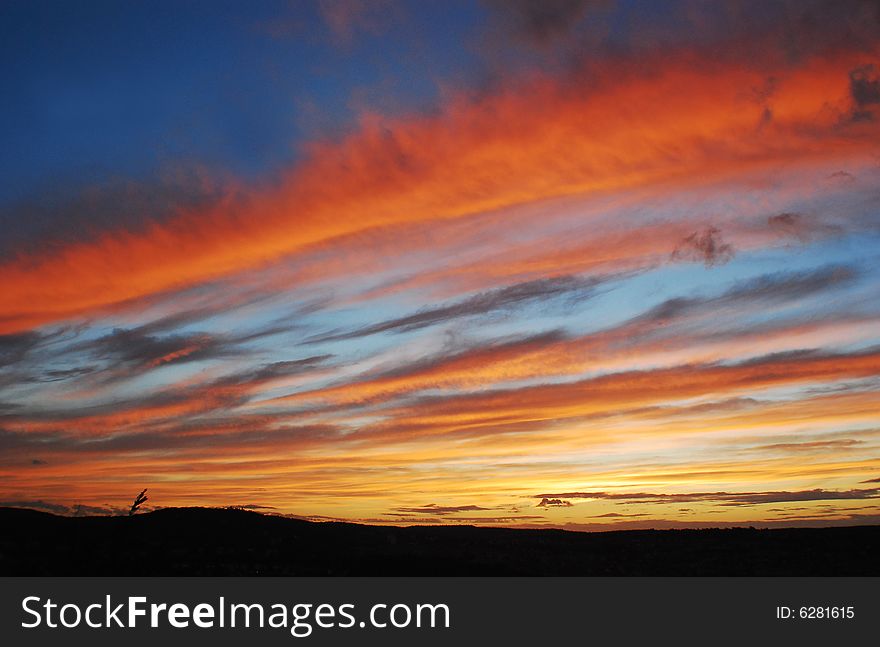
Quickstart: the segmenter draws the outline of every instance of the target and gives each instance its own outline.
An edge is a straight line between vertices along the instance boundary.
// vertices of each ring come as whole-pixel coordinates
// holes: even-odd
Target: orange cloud
[[[190,211],[163,223],[153,223],[142,232],[106,232],[95,239],[7,259],[0,266],[0,333],[17,331],[163,291],[177,289],[258,266],[313,244],[373,227],[452,218],[552,197],[647,185],[662,180],[736,172],[780,159],[791,162],[842,157],[869,150],[876,135],[876,122],[850,119],[855,107],[851,94],[849,71],[872,61],[870,56],[843,54],[805,61],[795,67],[770,70],[682,55],[668,57],[648,68],[621,62],[573,81],[538,79],[523,87],[474,100],[454,99],[440,115],[387,122],[366,116],[359,132],[341,142],[314,144],[308,160],[290,172],[279,186],[229,198],[207,211]],[[756,98],[756,88],[764,88],[770,75],[777,79],[772,94]]]
[[[564,384],[542,385],[423,400],[414,407],[404,406],[384,412],[393,420],[385,425],[378,425],[366,434],[398,436],[405,433],[416,436],[458,432],[477,432],[482,427],[493,429],[505,426],[515,431],[518,424],[539,425],[571,418],[609,414],[631,408],[657,405],[699,397],[724,397],[784,385],[826,382],[849,378],[869,377],[880,372],[880,353],[865,353],[852,355],[780,358],[771,358],[732,365],[686,365],[654,370],[621,372]]]

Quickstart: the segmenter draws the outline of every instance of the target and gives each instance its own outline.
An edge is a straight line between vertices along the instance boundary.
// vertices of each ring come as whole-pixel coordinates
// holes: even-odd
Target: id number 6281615
[[[779,619],[805,619],[812,620],[835,619],[851,619],[855,617],[854,606],[802,606],[798,607],[782,606],[776,606],[776,617]]]

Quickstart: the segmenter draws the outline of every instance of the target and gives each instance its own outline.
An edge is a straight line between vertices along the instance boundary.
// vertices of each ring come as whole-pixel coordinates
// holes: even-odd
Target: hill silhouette
[[[145,575],[442,576],[486,575],[597,576],[880,576],[880,526],[774,529],[637,530],[585,533],[549,529],[531,530],[461,526],[386,527],[332,522],[318,523],[234,509],[171,508],[129,517],[62,517],[32,510],[0,507],[0,575],[32,576],[43,575]]]

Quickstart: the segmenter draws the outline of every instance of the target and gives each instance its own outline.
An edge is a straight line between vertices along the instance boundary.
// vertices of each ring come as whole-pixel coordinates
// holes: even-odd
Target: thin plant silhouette
[[[141,505],[148,500],[148,497],[144,494],[148,491],[145,489],[138,494],[133,503],[127,516],[133,516],[138,510]]]

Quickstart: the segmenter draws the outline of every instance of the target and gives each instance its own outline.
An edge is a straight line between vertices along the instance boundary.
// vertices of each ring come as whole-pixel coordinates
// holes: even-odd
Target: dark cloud
[[[537,507],[568,507],[572,506],[572,503],[566,500],[561,499],[557,498],[543,498],[537,505]]]
[[[257,386],[273,379],[296,376],[313,371],[325,365],[328,360],[335,356],[331,354],[325,354],[294,360],[282,361],[266,364],[252,371],[243,371],[219,378],[212,383],[213,386],[251,385]]]
[[[603,8],[611,4],[608,0],[485,0],[486,4],[495,12],[497,18],[501,20],[515,36],[532,45],[545,46],[553,41],[569,34],[591,9]]]
[[[37,466],[46,465],[49,464],[45,461],[38,459],[32,459],[30,464]]]
[[[652,12],[639,16],[636,7],[630,13],[634,23],[631,36],[645,35],[630,48],[651,47],[677,41],[684,45],[712,47],[712,58],[743,59],[752,62],[792,63],[844,47],[872,52],[880,32],[880,4],[873,0],[780,0],[773,2],[762,0],[729,0],[723,3],[705,3],[695,2],[669,3],[668,20],[663,22],[664,28],[652,28],[648,21],[657,21],[657,16]],[[677,29],[669,25],[681,25]]]
[[[679,297],[665,301],[618,325],[580,338],[587,345],[605,349],[642,343],[656,335],[675,337],[679,332],[668,324],[728,308],[742,309],[783,303],[818,294],[852,281],[860,275],[854,268],[842,265],[829,265],[814,269],[796,272],[778,272],[735,283],[721,294],[710,296]],[[466,361],[470,364],[490,363],[519,354],[532,353],[543,347],[575,339],[564,330],[554,330],[532,337],[494,340],[463,348],[446,348],[442,353],[406,364],[387,368],[379,367],[351,381],[342,382],[317,389],[316,394],[327,388],[333,388],[397,377],[416,376],[425,373],[441,373],[444,365]],[[443,407],[445,402],[467,404],[473,397],[478,400],[506,391],[493,391],[475,395],[426,396],[418,401],[426,405]],[[800,360],[818,359],[817,350],[807,349],[783,356],[755,358],[753,363],[768,363],[771,359]],[[332,406],[361,406],[384,402],[394,395],[393,391],[359,399],[355,402],[345,405],[337,403]],[[744,330],[714,330],[707,334],[712,338],[726,338],[742,334],[753,334],[763,329],[754,327]],[[741,399],[728,403],[738,408],[755,404],[753,400]],[[780,330],[792,324],[771,323],[770,330]],[[497,429],[514,428],[508,421],[500,420]],[[832,316],[851,318],[851,313],[842,312]],[[718,406],[717,402],[705,405],[714,411]],[[570,387],[560,386],[556,390],[561,393]],[[487,424],[484,429],[494,428]]]
[[[231,286],[221,279],[216,281],[209,281],[180,291],[162,293],[158,299],[167,299],[173,297],[181,297],[185,299],[203,296],[207,292],[213,292],[211,303],[204,305],[182,309],[142,324],[132,329],[141,335],[158,336],[173,334],[180,328],[220,315],[228,313],[230,309],[251,306],[276,297],[278,293],[257,288],[247,288],[240,285]],[[293,308],[285,317],[253,330],[230,337],[230,341],[241,344],[297,329],[295,324],[288,323],[290,319],[306,315],[325,307],[330,299],[326,297],[312,299]],[[142,301],[142,305],[150,305],[155,302],[155,297],[145,297]]]
[[[733,246],[723,241],[721,231],[715,227],[706,227],[687,236],[678,244],[671,254],[670,258],[675,261],[703,262],[706,267],[712,267],[726,263],[734,257],[735,253]]]
[[[221,338],[205,333],[180,334],[161,337],[148,334],[141,329],[116,329],[110,334],[79,346],[99,359],[110,359],[116,362],[129,363],[136,367],[147,367],[152,368],[168,364],[202,360],[227,356],[231,354],[231,350]]]
[[[143,181],[108,179],[101,184],[83,187],[58,187],[57,183],[11,205],[0,207],[0,228],[3,232],[0,244],[0,257],[6,252],[20,254],[50,250],[56,245],[93,240],[106,232],[127,233],[141,232],[153,224],[164,222],[183,211],[204,208],[224,199],[227,188],[219,179],[210,179],[204,169],[167,168],[160,173]]]
[[[830,174],[828,178],[841,182],[839,183],[850,184],[854,183],[856,179],[854,175],[848,172],[844,171],[837,171]]]
[[[868,488],[838,491],[818,489],[799,491],[752,492],[736,493],[722,492],[670,494],[648,493],[571,492],[534,495],[534,498],[560,498],[569,499],[573,498],[611,500],[627,503],[650,504],[665,504],[699,502],[706,502],[726,506],[740,506],[797,501],[846,500],[874,499],[880,498],[880,488]]]
[[[876,117],[872,107],[880,102],[880,78],[874,65],[864,65],[850,72],[850,90],[855,106],[851,113],[842,121],[855,123],[873,121]]]
[[[0,367],[7,366],[18,363],[24,359],[28,353],[40,343],[42,337],[37,333],[30,331],[28,332],[0,335]]]
[[[68,505],[40,500],[7,500],[0,502],[0,507],[9,507],[31,509],[64,516],[117,516],[127,514],[128,509],[109,505],[99,506],[80,504]]]
[[[492,509],[475,505],[453,506],[440,506],[436,504],[428,504],[428,505],[417,507],[410,507],[396,508],[395,511],[399,513],[410,514],[421,514],[444,515],[453,514],[461,512],[480,511],[486,511]]]
[[[247,344],[256,340],[287,332],[294,328],[289,324],[273,324],[243,333],[173,332],[180,327],[217,314],[217,308],[202,308],[183,311],[130,328],[118,328],[100,337],[70,344],[58,351],[47,352],[48,335],[35,340],[27,339],[17,343],[16,347],[33,347],[39,344],[41,353],[29,358],[15,375],[7,375],[5,382],[14,383],[54,382],[89,376],[93,385],[135,377],[167,365],[228,358],[240,356],[247,352]],[[280,362],[269,368],[260,369],[282,375],[287,371],[293,372],[297,364]],[[240,376],[242,380],[262,377],[255,373]],[[57,362],[57,367],[47,366],[51,362]],[[5,380],[0,375],[0,385]]]
[[[57,382],[92,376],[92,384],[133,377],[163,365],[235,356],[242,353],[242,346],[254,340],[291,330],[291,326],[276,325],[237,335],[222,335],[200,332],[174,333],[177,328],[217,314],[220,310],[216,307],[185,310],[130,328],[118,328],[98,338],[76,341],[82,334],[84,326],[61,327],[47,333],[31,332],[0,336],[0,367],[15,366],[15,371],[7,371],[0,375],[0,385]]]
[[[626,60],[643,67],[646,61],[661,60],[671,53],[693,56],[695,61],[710,63],[742,63],[747,65],[784,68],[810,58],[833,54],[843,48],[873,56],[880,33],[880,4],[875,0],[786,0],[728,0],[722,3],[684,1],[663,3],[662,11],[645,4],[591,0],[484,0],[490,8],[488,28],[477,46],[490,66],[484,86],[496,80],[509,78],[511,68],[538,66],[562,76],[572,76],[579,81],[589,80],[594,73],[600,75],[607,60]],[[765,120],[772,119],[772,101],[768,101],[764,111]],[[767,97],[757,96],[763,104]]]
[[[804,393],[811,396],[818,395],[850,393],[856,393],[880,390],[880,377],[874,376],[851,381],[844,381],[831,384],[812,386],[805,389]]]
[[[175,334],[159,334],[159,332],[180,324],[193,313],[185,313],[182,320],[174,317],[153,322],[134,328],[125,329],[121,328],[115,329],[108,335],[76,345],[72,350],[87,352],[92,358],[113,362],[106,373],[107,379],[116,379],[122,376],[129,377],[166,365],[231,357],[242,354],[242,345],[257,339],[287,331],[289,327],[273,327],[237,336],[198,332]],[[280,362],[273,370],[281,374],[285,369]],[[94,368],[82,367],[74,371],[93,372]]]
[[[271,447],[279,448],[326,441],[340,438],[340,428],[324,424],[278,426],[276,416],[255,416],[230,419],[215,418],[208,421],[176,421],[174,429],[150,427],[100,436],[70,432],[22,432],[0,431],[0,445],[4,459],[24,453],[31,454],[35,451],[50,453],[59,452],[74,454],[116,455],[124,453],[161,450],[168,452],[196,449],[207,451],[220,448]]]
[[[860,482],[864,484],[871,483],[880,483],[880,477],[872,479],[871,479]]]
[[[801,213],[791,212],[778,213],[767,218],[767,224],[770,229],[785,237],[797,240],[801,243],[807,243],[820,237],[827,237],[842,234],[844,230],[842,226],[834,223],[824,222]],[[849,177],[852,181],[852,176],[846,173],[839,172],[831,176],[838,178]]]
[[[640,3],[619,3],[601,0],[483,0],[490,8],[489,27],[478,47],[492,67],[479,79],[482,87],[511,78],[511,68],[539,66],[572,83],[588,85],[593,77],[600,77],[608,60],[644,67],[646,61],[661,60],[670,55],[692,57],[694,61],[740,63],[752,66],[784,69],[808,58],[834,54],[843,49],[864,52],[867,61],[873,59],[880,34],[880,4],[875,0],[780,0],[770,3],[760,0],[732,0],[722,3],[668,2],[662,12],[646,11]],[[856,110],[843,121],[872,119],[871,105],[876,104],[880,87],[875,66],[860,66],[851,72],[850,84]],[[764,87],[741,89],[763,107],[762,125],[773,120],[773,92],[778,81],[770,75]]]
[[[156,336],[164,334],[172,334],[177,329],[211,317],[217,314],[218,310],[210,307],[196,307],[176,311],[161,317],[146,322],[129,330],[139,335],[148,336]],[[202,285],[197,289],[203,289]]]
[[[783,272],[763,275],[756,278],[738,282],[722,294],[710,297],[679,297],[667,300],[632,320],[633,322],[652,321],[665,321],[684,316],[693,312],[727,306],[737,306],[759,301],[781,302],[799,299],[852,281],[859,275],[854,267],[839,265],[829,265],[812,270],[797,272]]]
[[[880,104],[880,75],[875,65],[865,65],[850,72],[850,88],[853,99],[859,107],[864,107],[876,104]]]
[[[832,491],[820,489],[790,492],[783,491],[779,492],[751,493],[743,495],[731,495],[729,500],[723,500],[718,504],[728,506],[753,505],[757,504],[789,502],[794,501],[847,500],[875,499],[880,497],[880,487],[871,489],[854,489],[842,491]]]
[[[98,367],[94,365],[87,365],[66,369],[49,369],[28,375],[17,376],[17,381],[24,383],[41,383],[58,382],[91,374],[97,371]]]
[[[247,400],[239,393],[213,393],[202,385],[189,388],[171,388],[138,397],[116,400],[84,407],[47,409],[27,409],[21,406],[3,415],[4,419],[13,422],[41,421],[74,422],[80,419],[97,417],[130,412],[156,410],[190,402],[194,404],[203,403],[203,407],[193,407],[194,412],[224,409]],[[4,432],[0,429],[0,445],[2,445]]]
[[[6,429],[0,428],[0,449],[2,453],[7,455],[14,450],[25,448],[32,448],[31,451],[35,450],[41,441],[52,440],[57,435],[43,432],[19,432]]]
[[[647,513],[619,513],[611,512],[606,514],[597,515],[593,518],[618,518],[637,517],[641,517],[648,516]]]
[[[461,318],[484,315],[505,310],[533,302],[562,297],[581,298],[589,298],[600,284],[611,279],[607,277],[586,279],[570,276],[564,276],[524,282],[484,292],[450,304],[421,310],[409,315],[385,321],[349,332],[328,334],[308,339],[306,343],[312,343],[355,338],[386,332],[407,332]]]
[[[828,265],[816,269],[799,272],[784,272],[764,275],[758,278],[738,283],[720,298],[724,301],[730,302],[745,300],[764,300],[779,301],[796,299],[811,295],[832,288],[837,288],[854,280],[860,274],[854,267],[843,265]]]
[[[31,451],[49,450],[104,451],[131,451],[151,449],[233,444],[250,445],[267,443],[274,439],[281,442],[307,439],[314,434],[324,437],[337,433],[335,428],[316,426],[306,429],[277,427],[278,421],[294,419],[295,414],[288,412],[270,414],[238,416],[231,414],[228,420],[221,415],[249,401],[253,389],[271,379],[302,374],[320,367],[330,355],[324,355],[268,364],[253,370],[230,374],[211,381],[182,388],[170,388],[136,397],[83,407],[50,410],[16,407],[4,412],[0,407],[0,418],[10,423],[49,422],[63,423],[64,431],[18,433],[0,427],[0,449],[7,451],[27,449]],[[96,417],[122,415],[139,411],[154,412],[144,421],[138,422],[140,416],[133,416],[134,423],[120,424],[119,433],[98,437],[81,437],[78,432],[88,428],[89,420]],[[168,431],[166,422],[174,420],[174,431]],[[201,420],[207,414],[211,414],[210,421]]]
[[[772,227],[788,228],[793,227],[800,223],[803,219],[802,214],[790,212],[785,212],[779,214],[768,216],[768,224]]]
[[[143,231],[149,226],[163,222],[183,211],[204,208],[223,199],[225,191],[219,181],[209,179],[201,169],[168,169],[160,175],[140,182],[132,180],[112,180],[100,185],[72,188],[46,188],[35,195],[8,206],[0,207],[0,228],[3,232],[0,242],[0,257],[9,254],[22,254],[51,248],[55,245],[92,240],[107,232],[134,233]]]
[[[69,514],[70,510],[69,506],[49,502],[42,500],[1,500],[0,507],[10,507],[31,509],[48,512],[61,515]]]
[[[778,451],[794,453],[834,450],[844,450],[853,449],[863,444],[863,441],[852,439],[841,439],[837,440],[817,441],[797,443],[781,443],[771,444],[753,447],[749,451],[763,452],[770,451]]]
[[[754,357],[731,364],[734,366],[760,366],[765,365],[769,367],[779,363],[783,363],[821,357],[823,353],[818,349],[813,348],[811,349],[796,349],[765,354]]]

